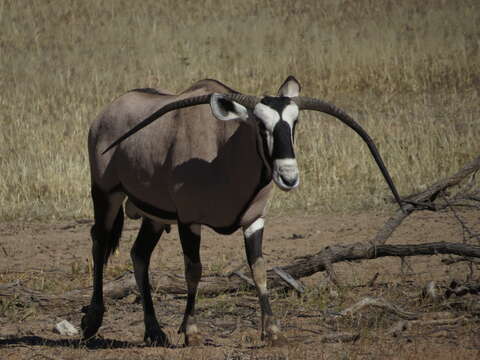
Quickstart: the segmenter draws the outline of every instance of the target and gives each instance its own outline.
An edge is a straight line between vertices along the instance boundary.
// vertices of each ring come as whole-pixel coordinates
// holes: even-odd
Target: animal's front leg
[[[261,331],[262,340],[265,340],[272,345],[281,345],[287,341],[282,334],[279,325],[272,312],[268,297],[267,282],[267,278],[264,260],[262,254],[262,245],[264,222],[263,218],[259,218],[247,228],[244,228],[244,234],[247,259],[256,288],[261,308],[262,332]]]

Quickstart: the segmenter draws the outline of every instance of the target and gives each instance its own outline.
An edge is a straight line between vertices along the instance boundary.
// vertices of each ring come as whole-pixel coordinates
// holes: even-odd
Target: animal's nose
[[[292,187],[296,184],[298,180],[298,176],[291,177],[287,177],[281,176],[282,180],[284,184],[290,187]]]

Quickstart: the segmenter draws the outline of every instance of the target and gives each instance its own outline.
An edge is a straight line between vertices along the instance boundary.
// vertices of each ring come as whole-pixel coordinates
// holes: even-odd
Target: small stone
[[[137,294],[133,293],[125,297],[125,301],[130,304],[140,303],[140,299]]]
[[[66,320],[62,320],[62,321],[56,324],[53,331],[62,335],[70,336],[74,336],[79,334],[78,330],[71,323]]]
[[[426,299],[432,300],[434,301],[439,299],[439,295],[437,290],[437,286],[435,281],[429,281],[422,290],[422,297]]]

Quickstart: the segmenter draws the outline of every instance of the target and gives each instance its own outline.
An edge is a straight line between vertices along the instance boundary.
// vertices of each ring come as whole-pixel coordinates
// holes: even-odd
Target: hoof
[[[145,332],[144,339],[145,343],[149,346],[160,347],[171,347],[171,343],[169,341],[167,335],[161,330],[159,329],[155,331]]]
[[[102,323],[103,315],[105,310],[103,306],[90,306],[83,307],[82,312],[86,313],[82,318],[81,323],[81,327],[83,335],[83,340],[87,340],[91,338],[96,334]]]
[[[204,344],[204,340],[202,335],[199,333],[194,333],[187,335],[186,333],[185,336],[185,345],[188,346],[201,346]]]

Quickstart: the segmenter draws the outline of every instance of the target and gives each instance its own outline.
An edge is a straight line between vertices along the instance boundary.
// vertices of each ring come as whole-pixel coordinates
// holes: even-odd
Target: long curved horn
[[[212,94],[199,96],[180,100],[168,104],[159,109],[118,138],[103,151],[102,155],[104,154],[124,140],[150,124],[163,115],[169,112],[177,109],[189,107],[197,105],[210,103],[210,101]],[[258,97],[240,94],[233,94],[229,93],[227,94],[221,94],[225,97],[235,101],[244,106],[251,109],[260,101]]]
[[[391,177],[385,166],[376,146],[371,138],[361,126],[342,110],[334,105],[315,98],[301,97],[291,98],[298,106],[300,110],[313,110],[326,113],[335,117],[351,128],[364,140],[368,146],[370,151],[382,173],[389,187],[401,209],[403,210],[402,201],[399,195]]]

